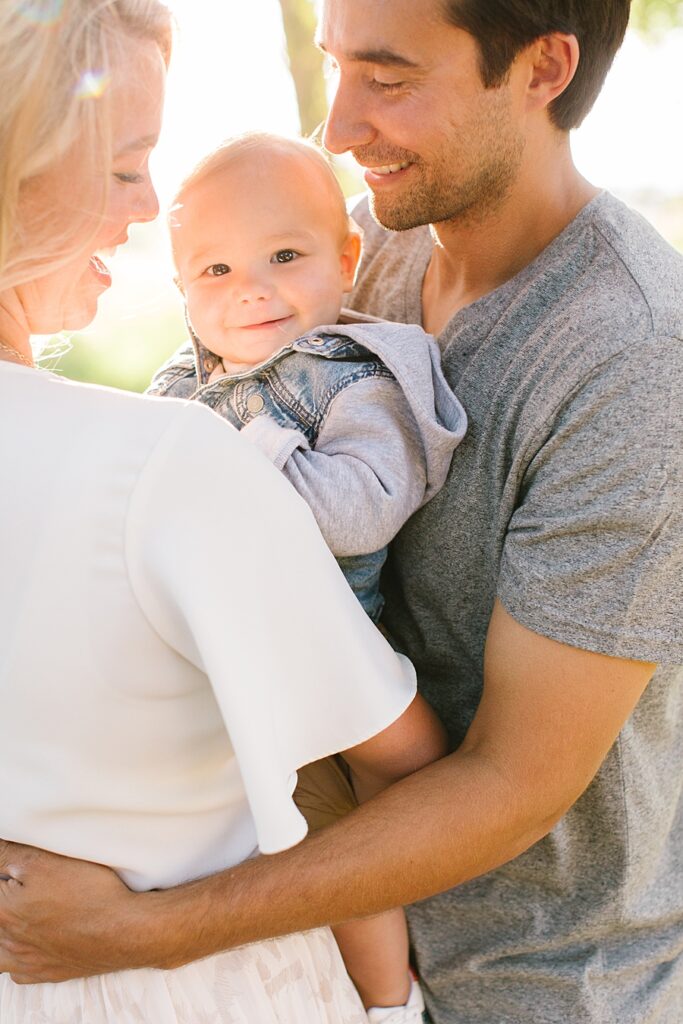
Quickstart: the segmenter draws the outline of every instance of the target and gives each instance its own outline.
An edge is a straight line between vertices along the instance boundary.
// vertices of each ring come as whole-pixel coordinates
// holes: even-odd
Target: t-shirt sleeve
[[[683,496],[681,476],[683,444],[683,363],[679,341],[661,338],[614,357],[591,372],[559,410],[542,443],[529,462],[520,490],[522,497],[511,518],[504,546],[497,594],[511,615],[530,629],[570,645],[614,656],[654,662],[677,663],[683,661]]]
[[[415,676],[410,662],[394,653],[359,606],[325,544],[308,507],[265,456],[205,407],[183,405],[148,463],[131,500],[126,545],[131,579],[141,607],[162,639],[208,676],[236,756],[263,852],[274,852],[298,842],[306,833],[306,823],[291,798],[298,767],[372,737],[400,716],[415,695]]]

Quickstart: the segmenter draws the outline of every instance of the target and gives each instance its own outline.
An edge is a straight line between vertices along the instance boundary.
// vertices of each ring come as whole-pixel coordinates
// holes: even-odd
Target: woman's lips
[[[92,255],[89,261],[89,267],[101,283],[107,287],[111,285],[111,274],[108,268],[98,256]]]

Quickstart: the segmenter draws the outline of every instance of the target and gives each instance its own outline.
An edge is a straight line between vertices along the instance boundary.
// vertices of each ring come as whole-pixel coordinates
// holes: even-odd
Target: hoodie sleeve
[[[266,417],[257,417],[243,429],[243,434],[259,447],[283,473],[310,507],[326,542],[337,557],[369,553],[385,546],[424,501],[427,482],[426,456],[421,433],[401,387],[395,380],[372,378],[348,386],[333,400],[313,450],[302,434],[282,428]]]

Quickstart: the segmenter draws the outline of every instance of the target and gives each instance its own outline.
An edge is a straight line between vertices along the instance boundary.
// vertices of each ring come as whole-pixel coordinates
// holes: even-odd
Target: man
[[[347,819],[287,852],[166,893],[130,894],[108,871],[8,845],[0,849],[0,869],[12,877],[0,886],[0,967],[26,982],[149,964],[167,967],[245,941],[421,900],[409,913],[417,963],[434,1024],[554,1024],[561,1021],[677,1024],[683,1013],[683,823],[679,798],[683,729],[681,418],[682,261],[639,218],[580,178],[571,161],[567,130],[581,120],[597,94],[627,24],[628,0],[335,0],[326,0],[319,40],[337,67],[338,83],[325,141],[334,152],[350,150],[365,167],[374,217],[393,231],[388,234],[362,213],[368,253],[353,304],[376,314],[422,322],[441,342],[445,370],[469,414],[470,426],[444,490],[401,532],[386,579],[387,626],[416,664],[422,688],[449,726],[454,753],[389,790]]]

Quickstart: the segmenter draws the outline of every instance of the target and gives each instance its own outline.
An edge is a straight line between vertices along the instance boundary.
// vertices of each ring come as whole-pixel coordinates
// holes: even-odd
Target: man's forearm
[[[429,767],[392,787],[339,823],[283,853],[254,860],[214,876],[164,892],[139,895],[133,903],[137,938],[136,965],[172,966],[225,949],[275,935],[290,933],[377,912],[424,898],[491,869],[522,852],[554,824],[526,823],[500,773],[479,756],[458,753]]]
[[[461,750],[397,783],[337,823],[283,853],[254,859],[210,877],[164,891],[133,893],[108,869],[0,842],[0,871],[6,870],[13,880],[0,883],[0,971],[9,971],[18,982],[60,981],[70,978],[146,966],[168,968],[252,941],[372,914],[426,897],[490,869],[521,852],[541,835],[543,830],[528,822],[509,782],[485,757]],[[538,815],[538,801],[534,801],[533,816]]]
[[[286,852],[244,864],[233,871],[165,893],[140,897],[147,921],[158,915],[151,932],[145,931],[148,963],[166,966],[254,940],[375,913],[425,898],[489,871],[520,854],[549,831],[588,786],[651,677],[655,666],[575,649],[529,631],[514,621],[498,603],[494,610],[486,651],[486,686],[475,718],[460,750],[392,786],[341,821]]]

